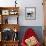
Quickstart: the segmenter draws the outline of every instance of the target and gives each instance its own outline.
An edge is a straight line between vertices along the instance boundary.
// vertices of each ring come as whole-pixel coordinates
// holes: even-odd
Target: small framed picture
[[[9,15],[9,10],[2,10],[2,15]]]
[[[25,19],[28,20],[35,20],[36,18],[36,8],[34,7],[26,7],[25,10]]]

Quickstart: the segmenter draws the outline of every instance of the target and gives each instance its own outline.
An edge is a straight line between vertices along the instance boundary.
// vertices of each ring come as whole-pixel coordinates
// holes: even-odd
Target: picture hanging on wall
[[[34,7],[26,7],[25,10],[25,16],[26,20],[35,20],[36,18],[36,8]]]

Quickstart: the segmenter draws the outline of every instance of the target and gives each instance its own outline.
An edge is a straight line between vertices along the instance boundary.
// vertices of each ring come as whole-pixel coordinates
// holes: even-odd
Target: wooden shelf
[[[18,32],[19,30],[19,25],[17,24],[0,24],[1,30],[1,31],[6,28],[9,28],[13,30],[13,32],[15,28]]]
[[[15,42],[19,42],[19,40],[14,40],[16,41],[9,40],[11,41],[2,41],[6,43],[11,42],[9,43]]]
[[[14,31],[14,33],[12,35],[14,34],[15,35],[14,33],[18,33],[19,29],[20,29],[19,24],[18,24],[18,17],[19,17],[19,7],[0,7],[0,20],[1,20],[1,24],[0,24],[0,32],[3,33],[3,30],[5,29],[8,28],[8,29],[12,29],[10,31]],[[0,41],[0,46],[18,46],[18,42],[20,41],[17,39],[17,41],[16,41],[16,38],[14,42],[13,40],[15,36],[13,37],[13,39],[10,39],[9,41],[6,41],[4,39],[2,39],[3,37],[2,37],[2,34],[1,34],[1,41]],[[17,24],[10,24],[8,23],[8,18],[6,17],[13,16],[16,17],[17,16],[16,20],[17,20]],[[18,38],[17,34],[16,34],[16,37]],[[16,12],[18,12],[16,13]],[[15,31],[17,31],[15,32]],[[7,34],[7,35],[9,35]],[[5,18],[6,18],[6,19]],[[16,22],[16,21],[15,22]],[[3,35],[4,35],[4,34]],[[12,38],[12,37],[11,37]]]
[[[5,46],[18,46],[18,42],[20,41],[6,41],[4,42],[5,41],[1,42],[1,44],[0,45]]]
[[[0,7],[0,10],[6,10],[9,9],[7,10],[11,9],[10,10],[14,9],[19,10],[19,7]]]

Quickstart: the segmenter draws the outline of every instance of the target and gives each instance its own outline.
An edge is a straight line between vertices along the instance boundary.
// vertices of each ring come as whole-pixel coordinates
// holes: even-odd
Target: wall
[[[42,4],[42,0],[37,0],[39,1],[35,0],[28,0],[30,1],[26,0],[24,1],[23,0],[19,1],[21,5],[20,11],[21,9],[20,14],[20,18],[19,18],[21,26],[43,26],[43,9],[42,11],[43,7]],[[25,7],[36,7],[36,20],[25,20]],[[21,20],[20,21],[20,19],[21,19]]]
[[[39,1],[35,0],[17,0],[18,6],[20,7],[19,14],[20,15],[19,18],[19,22],[20,26],[43,26],[44,22],[43,24],[43,11],[42,0],[37,0]],[[25,7],[36,7],[36,20],[26,20],[25,17]],[[10,1],[6,0],[0,0],[0,6],[4,7],[5,5],[5,7],[9,6],[7,7],[11,6],[15,6],[15,5],[14,1],[16,0],[8,0]]]
[[[14,1],[16,0],[0,0],[0,6],[3,7],[7,7],[14,6]]]

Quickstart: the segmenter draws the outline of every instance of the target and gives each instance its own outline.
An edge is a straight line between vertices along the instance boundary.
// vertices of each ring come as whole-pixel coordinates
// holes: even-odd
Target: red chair
[[[34,29],[30,28],[28,29],[27,29],[23,38],[22,39],[21,45],[23,46],[27,46],[25,42],[25,40],[33,36],[37,39],[37,35],[36,34],[33,30]],[[40,42],[37,40],[38,41],[36,45],[34,46],[41,46]]]

